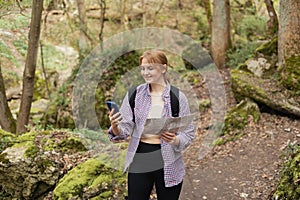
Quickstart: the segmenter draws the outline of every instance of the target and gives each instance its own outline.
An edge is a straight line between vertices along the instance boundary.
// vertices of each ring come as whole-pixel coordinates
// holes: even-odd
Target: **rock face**
[[[248,59],[250,60],[246,61],[247,68],[255,75],[259,77],[262,77],[264,72],[269,70],[271,66],[271,64],[267,62],[267,59],[263,58],[254,59],[254,58],[252,59]]]
[[[13,197],[19,199],[38,199],[46,193],[55,185],[58,180],[60,175],[58,163],[54,163],[50,162],[46,159],[41,157],[31,158],[26,158],[26,147],[22,146],[17,147],[12,147],[5,150],[2,154],[5,154],[7,159],[6,162],[0,162],[0,181],[3,189]]]
[[[63,131],[57,132],[44,131],[42,132],[30,132],[17,137],[13,137],[9,140],[11,145],[0,153],[0,187],[5,192],[8,199],[42,199],[49,191],[53,190],[56,184],[62,176],[66,173],[68,169],[75,164],[79,157],[79,153],[86,150],[83,144],[73,135],[71,135]],[[72,153],[72,156],[67,155]],[[69,160],[76,160],[73,162]]]

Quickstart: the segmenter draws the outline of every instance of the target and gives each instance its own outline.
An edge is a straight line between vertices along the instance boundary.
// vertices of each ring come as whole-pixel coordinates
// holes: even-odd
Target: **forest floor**
[[[214,200],[263,199],[271,199],[279,180],[282,167],[289,151],[290,144],[294,144],[300,140],[300,120],[293,119],[286,116],[279,115],[261,111],[261,116],[260,121],[256,124],[250,121],[243,131],[243,136],[237,140],[221,145],[213,147],[209,153],[203,158],[199,157],[200,153],[200,149],[209,126],[209,111],[201,113],[201,122],[192,145],[184,152],[184,157],[187,174],[185,178],[180,200],[197,200],[201,199]],[[236,103],[231,92],[229,70],[222,71],[227,95],[227,110]],[[198,87],[200,90],[205,88]]]

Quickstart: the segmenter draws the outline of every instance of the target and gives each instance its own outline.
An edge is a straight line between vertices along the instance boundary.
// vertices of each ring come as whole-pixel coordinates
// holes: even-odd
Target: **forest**
[[[127,191],[126,174],[122,173],[128,140],[113,144],[106,135],[109,127],[108,109],[105,102],[112,99],[120,105],[128,89],[143,82],[139,67],[139,58],[146,49],[161,49],[168,56],[170,82],[186,94],[192,113],[196,116],[193,122],[196,136],[192,144],[183,153],[187,173],[183,183],[180,200],[205,199],[252,199],[293,200],[300,199],[300,0],[65,0],[0,0],[0,199],[78,200],[85,199],[119,200],[125,198]],[[150,199],[158,199],[154,189]]]

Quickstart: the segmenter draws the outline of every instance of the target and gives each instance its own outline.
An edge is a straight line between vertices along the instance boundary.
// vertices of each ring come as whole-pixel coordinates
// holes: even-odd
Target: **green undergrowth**
[[[289,146],[288,159],[285,164],[281,172],[281,177],[274,194],[272,199],[276,200],[283,199],[300,199],[300,146],[298,143],[297,145]]]

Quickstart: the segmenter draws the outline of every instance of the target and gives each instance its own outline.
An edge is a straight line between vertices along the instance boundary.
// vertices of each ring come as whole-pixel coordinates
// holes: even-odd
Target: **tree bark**
[[[5,87],[2,75],[1,68],[1,61],[0,64],[0,125],[3,130],[13,133],[15,133],[16,129],[16,122],[13,117],[7,102],[7,100],[5,91]]]
[[[275,35],[278,31],[278,20],[276,12],[273,5],[273,1],[271,0],[265,0],[265,2],[268,12],[270,18],[268,22],[267,23],[267,27],[268,33],[271,37]]]
[[[123,0],[122,15],[122,19],[121,17],[122,23],[124,26],[124,30],[129,30],[129,21],[127,13],[127,0]]]
[[[143,27],[146,27],[147,22],[146,13],[147,12],[146,9],[145,0],[141,0],[142,8],[143,11],[142,15]]]
[[[106,4],[105,0],[99,0],[99,2],[101,9],[101,13],[100,26],[99,37],[99,41],[101,45],[102,49],[103,48],[102,46],[103,38],[103,34],[105,19],[106,8]]]
[[[279,66],[283,66],[283,63],[284,65],[286,59],[291,57],[300,56],[300,11],[299,13],[300,7],[300,1],[292,0],[280,0],[279,21],[278,44],[278,58]]]
[[[17,122],[17,133],[22,132],[26,132],[26,125],[28,125],[30,112],[34,89],[34,81],[36,66],[37,57],[39,40],[40,34],[41,25],[41,21],[43,6],[43,0],[33,0],[32,7],[31,21],[30,26],[28,46],[25,67],[23,75],[23,84],[21,101],[19,114]]]
[[[226,51],[231,47],[230,28],[230,7],[229,0],[214,0],[213,3],[213,10],[212,31],[212,54],[214,61],[217,66],[217,67],[221,68],[225,67],[226,61]]]

